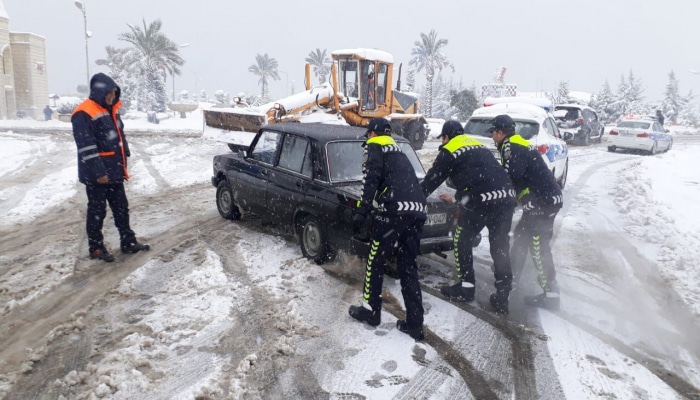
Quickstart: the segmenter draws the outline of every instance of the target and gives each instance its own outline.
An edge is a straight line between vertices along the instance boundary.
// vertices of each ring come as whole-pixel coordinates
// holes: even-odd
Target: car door
[[[591,110],[585,109],[581,111],[583,111],[583,115],[585,123],[589,126],[590,132],[590,136],[596,138],[601,135],[602,130],[601,129],[601,125],[599,121],[596,113]]]
[[[670,144],[671,137],[665,131],[662,125],[658,122],[654,122],[652,126],[652,130],[654,135],[654,137],[658,144],[661,149],[667,150]]]
[[[288,134],[283,138],[277,167],[271,171],[268,184],[267,197],[267,209],[273,222],[288,224],[293,223],[293,215],[297,206],[302,203],[312,178],[313,162],[310,143],[308,138]]]
[[[242,171],[234,189],[234,195],[238,203],[248,210],[259,215],[265,216],[267,209],[267,190],[271,172],[277,160],[279,147],[281,140],[281,134],[273,131],[264,131],[259,136],[252,149],[246,157],[248,162],[244,164],[244,170]]]

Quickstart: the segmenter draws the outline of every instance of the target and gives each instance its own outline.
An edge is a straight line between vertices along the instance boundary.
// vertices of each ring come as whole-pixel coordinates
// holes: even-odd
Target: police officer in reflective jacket
[[[348,313],[355,319],[373,326],[380,325],[381,319],[383,274],[385,261],[393,255],[397,243],[397,265],[406,311],[406,320],[397,320],[397,329],[417,340],[424,340],[422,295],[418,277],[416,260],[420,247],[423,226],[426,219],[426,201],[411,163],[391,136],[392,129],[389,121],[383,118],[373,118],[368,125],[364,146],[363,173],[363,191],[353,220],[356,234],[370,214],[374,210],[369,256],[367,260],[362,302],[362,306],[351,306]]]
[[[72,116],[73,133],[78,153],[78,171],[80,183],[85,184],[88,201],[86,229],[88,238],[90,258],[113,262],[115,257],[108,251],[103,242],[102,228],[108,202],[112,211],[115,224],[119,232],[122,252],[133,253],[150,249],[150,245],[139,243],[130,227],[128,203],[123,182],[129,178],[127,170],[127,158],[131,155],[123,130],[123,124],[118,112],[122,104],[119,100],[121,91],[115,82],[108,76],[99,72],[90,79],[90,96],[75,109]]]
[[[498,314],[508,314],[508,301],[512,280],[509,251],[509,236],[514,210],[517,204],[513,187],[507,174],[490,151],[477,140],[466,135],[460,121],[448,121],[443,126],[441,133],[438,137],[442,140],[439,153],[421,185],[426,196],[433,192],[447,178],[456,189],[455,198],[448,194],[441,195],[442,200],[450,202],[455,200],[459,203],[460,213],[454,237],[455,256],[458,282],[454,285],[441,287],[441,293],[450,298],[461,301],[473,301],[475,294],[475,277],[473,265],[472,240],[485,226],[489,232],[490,252],[493,260],[496,292],[490,295],[490,304]]]
[[[530,305],[557,309],[559,305],[559,292],[550,243],[552,239],[554,220],[563,203],[563,198],[561,188],[539,153],[526,139],[515,133],[515,123],[509,115],[498,115],[492,122],[492,137],[499,151],[502,162],[512,181],[523,209],[522,217],[514,229],[513,245],[511,249],[511,260],[514,272],[517,277],[522,270],[529,248],[543,293],[535,296],[525,296],[525,303]]]

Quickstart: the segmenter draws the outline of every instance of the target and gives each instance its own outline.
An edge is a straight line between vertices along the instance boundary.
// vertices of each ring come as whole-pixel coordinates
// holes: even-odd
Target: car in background
[[[653,119],[641,118],[624,119],[617,124],[609,133],[608,140],[608,151],[613,152],[619,149],[641,150],[652,155],[662,151],[666,151],[670,150],[673,144],[673,137],[663,127],[659,122]]]
[[[601,143],[604,132],[604,124],[600,121],[596,112],[592,108],[576,104],[561,104],[554,106],[553,116],[559,129],[562,133],[569,132],[573,136],[571,141],[581,145],[588,145],[593,142]]]
[[[565,186],[568,172],[568,147],[565,139],[570,138],[571,134],[567,133],[563,138],[557,127],[552,115],[543,108],[532,104],[516,102],[510,103],[496,103],[490,106],[478,108],[466,122],[465,129],[466,134],[480,141],[491,150],[500,161],[500,156],[492,139],[492,134],[488,131],[492,126],[491,122],[497,115],[506,114],[513,119],[516,125],[516,132],[531,143],[536,148],[562,188]]]

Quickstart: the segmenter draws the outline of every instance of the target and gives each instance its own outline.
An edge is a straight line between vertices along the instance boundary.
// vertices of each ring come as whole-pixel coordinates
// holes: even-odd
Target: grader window
[[[358,65],[357,61],[351,60],[339,60],[339,78],[340,91],[344,96],[358,98]]]

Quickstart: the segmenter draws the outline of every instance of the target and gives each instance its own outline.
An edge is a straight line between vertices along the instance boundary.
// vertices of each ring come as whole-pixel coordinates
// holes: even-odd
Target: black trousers
[[[485,226],[488,230],[489,236],[490,253],[494,263],[495,289],[510,291],[512,280],[512,274],[510,262],[510,256],[509,237],[515,206],[511,205],[491,205],[481,204],[467,208],[460,206],[460,214],[454,238],[455,255],[458,278],[461,282],[468,282],[475,285],[475,275],[473,265],[472,240]]]
[[[106,206],[108,202],[113,214],[115,225],[119,232],[121,244],[129,243],[135,241],[135,233],[130,229],[128,201],[123,183],[112,183],[108,184],[86,184],[86,190],[88,202],[86,227],[90,251],[103,248],[104,247],[102,230],[104,220],[106,216]]]
[[[363,294],[363,301],[369,304],[373,311],[380,311],[382,306],[382,291],[384,268],[387,259],[393,256],[397,244],[397,266],[401,287],[402,294],[406,308],[406,320],[408,327],[423,326],[424,310],[422,304],[422,295],[418,276],[416,258],[419,252],[424,220],[413,215],[402,215],[394,217],[376,216],[373,222],[373,230],[370,242],[370,251],[367,262]]]
[[[513,271],[516,276],[520,276],[529,251],[536,269],[539,284],[545,292],[552,289],[551,285],[556,285],[556,275],[551,248],[554,222],[559,209],[555,208],[551,210],[536,209],[531,212],[524,212],[514,231],[511,252]]]

